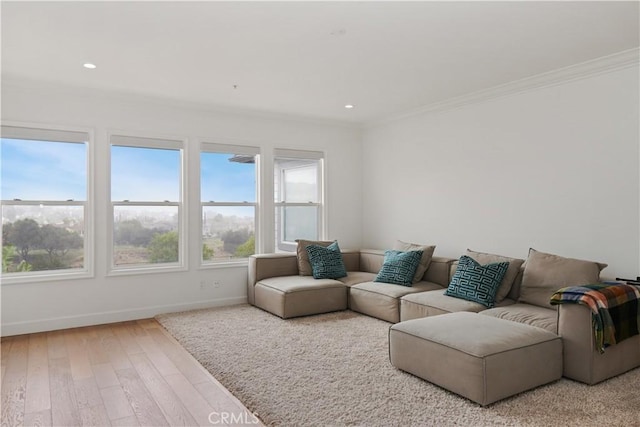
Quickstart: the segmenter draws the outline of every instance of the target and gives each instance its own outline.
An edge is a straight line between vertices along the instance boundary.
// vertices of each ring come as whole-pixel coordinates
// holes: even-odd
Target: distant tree
[[[179,257],[179,236],[177,230],[155,235],[148,247],[150,259],[151,263],[173,262],[177,262]]]
[[[7,224],[2,224],[2,239],[3,245],[9,244],[8,243],[8,238],[11,228],[12,230],[13,223],[5,223]]]
[[[146,246],[150,244],[155,234],[157,234],[159,230],[145,228],[138,219],[132,219],[119,222],[115,224],[114,237],[115,243],[118,245]]]
[[[2,247],[2,272],[8,272],[11,265],[12,265],[17,254],[15,246],[11,245],[6,245]]]
[[[211,260],[214,256],[214,249],[210,247],[205,243],[206,244],[203,244],[202,252],[203,256],[203,260]]]
[[[7,234],[7,243],[8,243],[16,247],[20,256],[23,261],[28,262],[28,257],[31,250],[39,247],[41,243],[41,237],[40,228],[37,222],[32,219],[28,218],[19,220],[13,223]]]
[[[9,245],[5,245],[2,249],[2,272],[24,272],[32,270],[32,265],[23,260],[14,268],[12,267],[15,260],[17,254],[15,246]]]
[[[248,240],[250,236],[249,230],[245,228],[246,229],[234,230],[228,230],[222,234],[221,239],[223,242],[223,247],[225,252],[231,253],[235,253],[237,248]]]
[[[255,236],[256,235],[252,234],[247,241],[236,248],[235,255],[237,257],[248,257],[255,253]]]
[[[25,272],[32,271],[33,266],[24,260],[22,260],[18,265],[16,268],[16,271],[19,272]]]
[[[41,235],[41,239],[40,248],[45,250],[49,257],[49,268],[57,268],[64,267],[63,259],[69,250],[81,248],[83,244],[83,238],[76,233],[68,231],[67,229],[47,224],[42,227],[40,231]]]

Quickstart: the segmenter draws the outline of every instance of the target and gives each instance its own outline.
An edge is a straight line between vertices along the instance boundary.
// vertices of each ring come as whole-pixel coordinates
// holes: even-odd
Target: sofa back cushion
[[[445,257],[433,256],[429,267],[424,276],[424,281],[438,284],[443,287],[446,288],[450,282],[456,269],[451,270],[452,266],[455,262],[457,266],[457,260],[452,258]]]
[[[496,295],[495,302],[500,302],[506,298],[512,287],[524,261],[523,259],[513,258],[492,254],[473,251],[467,248],[466,255],[483,265],[504,262],[508,262],[509,264],[508,268],[501,282]]]
[[[327,247],[333,243],[333,241],[313,241],[298,239],[300,240],[296,240],[297,244],[297,251],[298,271],[300,276],[313,276],[313,271],[309,259],[308,253],[306,247],[310,245],[317,245]]]
[[[524,270],[525,262],[520,268],[509,293],[505,299],[509,299],[515,302],[519,300],[522,281]]]
[[[414,284],[421,281],[431,262],[433,254],[435,249],[435,245],[422,245],[414,243],[410,243],[399,240],[397,240],[393,249],[399,251],[405,252],[410,251],[421,251],[422,255],[419,263],[414,275],[412,282]]]
[[[549,308],[554,308],[549,302],[553,293],[559,289],[564,287],[595,283],[599,282],[600,271],[605,268],[608,264],[563,257],[530,249],[524,270],[519,302]]]
[[[306,249],[308,253],[314,279],[339,279],[347,276],[347,274],[338,243],[337,240],[330,245],[326,247],[319,245],[308,245]]]
[[[494,307],[496,298],[496,294],[509,267],[509,262],[505,261],[482,265],[471,257],[463,255],[459,261],[457,269],[444,295],[463,299],[481,304],[488,308]]]
[[[423,281],[435,283],[444,288],[448,286],[455,270],[450,271],[451,266],[457,259],[446,257],[433,256],[429,267],[423,277]],[[359,265],[359,271],[377,274],[381,269],[384,259],[384,251],[375,249],[361,249],[359,252],[360,256]],[[345,257],[345,266],[347,263]],[[348,264],[347,269],[350,272]]]
[[[396,250],[387,250],[384,255],[384,262],[378,274],[373,282],[378,282],[394,284],[405,286],[412,286],[414,276],[423,255],[422,251],[408,251],[404,252]]]
[[[341,249],[344,264],[347,271],[360,271],[360,252],[357,250]]]
[[[372,249],[361,249],[360,252],[360,271],[366,272],[373,273],[377,274],[380,270],[384,261],[384,251],[380,250]]]

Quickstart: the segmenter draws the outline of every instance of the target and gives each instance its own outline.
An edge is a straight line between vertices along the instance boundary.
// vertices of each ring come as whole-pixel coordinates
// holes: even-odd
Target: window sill
[[[56,272],[54,273],[50,272],[19,274],[10,274],[8,277],[5,273],[1,275],[1,280],[2,285],[17,285],[35,283],[65,281],[69,280],[88,279],[93,278],[94,274],[87,270],[78,270],[74,271]]]
[[[224,261],[218,262],[203,263],[199,266],[199,270],[219,269],[234,268],[244,268],[248,266],[248,259],[243,259],[241,260]]]
[[[160,266],[138,266],[114,268],[113,266],[107,274],[107,277],[114,277],[134,275],[155,274],[160,274],[177,272],[185,272],[189,269],[182,265],[172,264],[174,265]]]

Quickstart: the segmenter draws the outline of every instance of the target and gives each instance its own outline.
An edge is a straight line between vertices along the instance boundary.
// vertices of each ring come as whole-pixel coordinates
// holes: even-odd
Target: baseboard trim
[[[142,307],[133,309],[109,311],[96,313],[17,322],[3,323],[1,327],[1,337],[80,327],[134,320],[149,318],[159,314],[222,306],[234,305],[247,303],[247,297],[236,297],[208,300],[189,303]]]

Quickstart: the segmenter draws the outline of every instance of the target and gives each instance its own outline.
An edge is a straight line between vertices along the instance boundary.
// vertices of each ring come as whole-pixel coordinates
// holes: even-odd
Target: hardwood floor
[[[230,425],[262,425],[247,409],[216,380],[153,319],[1,338],[1,426],[193,426]]]

